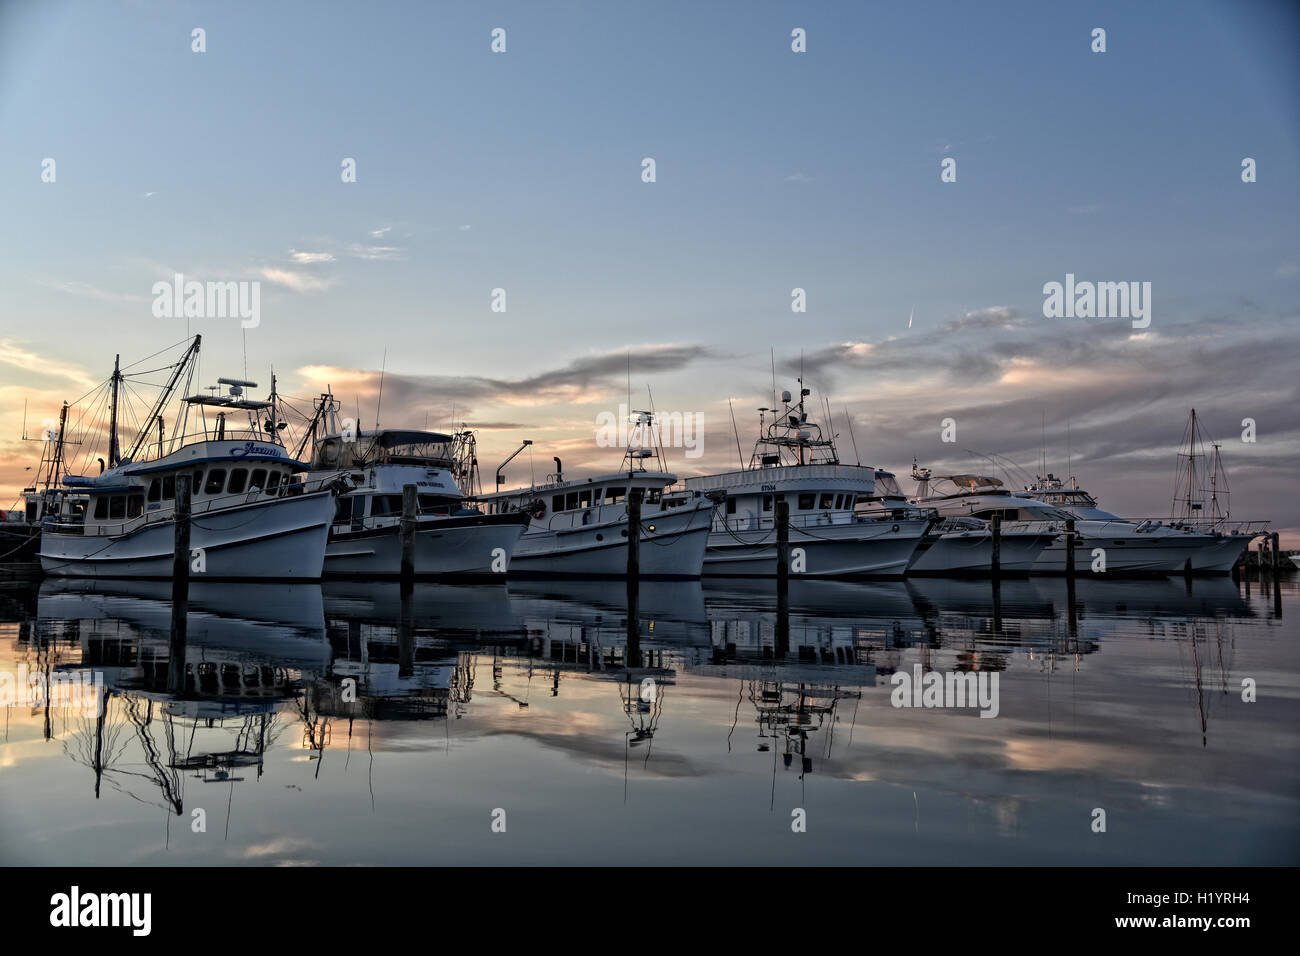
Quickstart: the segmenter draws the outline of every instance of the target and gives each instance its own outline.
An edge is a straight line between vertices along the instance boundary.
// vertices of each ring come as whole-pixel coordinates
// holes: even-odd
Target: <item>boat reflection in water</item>
[[[101,676],[102,694],[90,711],[47,702],[8,710],[0,790],[6,857],[18,862],[349,863],[613,861],[774,862],[796,852],[832,862],[901,862],[945,862],[956,848],[991,862],[1205,860],[1271,861],[1300,835],[1300,752],[1267,709],[1239,705],[1242,680],[1300,681],[1273,593],[1244,593],[1226,579],[1193,581],[1013,580],[792,581],[784,602],[764,580],[642,583],[632,618],[624,584],[528,581],[491,585],[340,581],[296,586],[191,583],[188,638],[172,642],[167,583],[56,580],[0,599],[0,671]],[[891,703],[894,676],[922,670],[1001,677],[999,719],[981,720],[974,709],[901,709]],[[1137,842],[1080,842],[1092,806],[1141,819]],[[1189,821],[1210,819],[1228,835],[1210,848],[1184,840]],[[797,852],[778,845],[798,807],[815,815]],[[509,841],[493,836],[488,814],[498,807],[510,812]],[[42,812],[86,822],[65,832],[40,827]],[[201,810],[216,841],[193,828]],[[22,749],[23,737],[63,744]]]

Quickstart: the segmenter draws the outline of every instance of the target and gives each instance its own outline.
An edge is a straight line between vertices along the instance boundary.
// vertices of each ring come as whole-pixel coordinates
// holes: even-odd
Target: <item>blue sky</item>
[[[853,350],[818,368],[836,403],[851,402],[863,456],[892,467],[951,454],[923,424],[948,414],[988,414],[981,449],[1023,454],[1031,424],[1036,459],[1043,414],[1055,435],[1092,413],[1099,441],[1127,433],[1121,412],[1088,405],[1088,391],[1113,390],[1115,324],[1055,326],[1042,317],[1042,284],[1065,276],[1153,283],[1153,341],[1163,360],[1160,418],[1133,433],[1169,435],[1170,448],[1126,445],[1097,457],[1094,486],[1108,480],[1120,454],[1151,484],[1122,501],[1150,514],[1167,505],[1170,483],[1154,458],[1174,452],[1187,406],[1199,402],[1223,435],[1255,407],[1283,417],[1292,403],[1300,265],[1300,90],[1297,7],[1287,3],[937,4],[797,3],[20,3],[0,3],[0,345],[0,447],[27,454],[15,441],[23,398],[51,409],[106,373],[113,351],[137,358],[185,335],[184,320],[153,318],[150,287],[178,270],[197,280],[260,279],[262,324],[246,334],[250,375],[274,361],[290,389],[310,393],[326,379],[367,399],[386,349],[395,413],[418,419],[459,399],[467,421],[527,426],[486,437],[507,454],[526,434],[597,461],[592,416],[622,398],[626,380],[596,359],[633,352],[635,390],[651,382],[661,406],[702,411],[719,427],[727,396],[748,416],[769,390],[769,347],[784,370],[846,342],[870,348],[911,336],[941,358],[928,393],[915,394],[916,372],[857,363]],[[965,381],[965,354],[980,368],[995,337],[971,333],[970,316],[1003,315],[1013,343],[1075,342],[1067,353],[1001,341],[993,361],[1048,362],[1037,377]],[[1295,414],[1235,456],[1268,492],[1297,464]],[[205,377],[241,372],[245,337],[233,320],[203,321]],[[1255,363],[1217,364],[1213,356],[1245,326],[1261,337]],[[589,362],[574,388],[530,388]],[[708,445],[720,457],[733,444],[729,421]],[[790,289],[807,289],[808,313],[790,313]],[[1241,183],[1242,157],[1257,159],[1259,182]],[[806,28],[808,53],[790,52],[792,28]],[[943,158],[957,159],[957,183],[939,182]],[[489,51],[492,28],[506,28],[507,53]],[[1107,29],[1107,53],[1090,52],[1092,28]],[[357,183],[340,182],[342,158],[357,159]],[[42,158],[57,160],[57,183],[40,182]],[[489,311],[495,287],[507,289],[507,313]],[[206,30],[207,53],[191,53],[192,28]],[[1219,342],[1192,351],[1184,327]],[[656,159],[657,182],[641,182],[641,159]],[[1149,473],[1130,458],[1145,449],[1153,456]]]

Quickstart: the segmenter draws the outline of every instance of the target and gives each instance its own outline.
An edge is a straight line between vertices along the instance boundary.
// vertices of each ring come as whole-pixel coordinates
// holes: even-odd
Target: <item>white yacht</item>
[[[1003,528],[1021,526],[1049,528],[1055,532],[1054,540],[1035,558],[1033,573],[1063,573],[1067,570],[1065,520],[1075,520],[1075,569],[1078,574],[1089,574],[1094,563],[1093,549],[1105,550],[1105,574],[1118,575],[1177,573],[1183,571],[1189,558],[1204,542],[1162,521],[1130,521],[1093,507],[1079,508],[1044,500],[1035,491],[1012,492],[996,477],[973,474],[932,477],[926,469],[918,469],[919,481],[912,503],[936,509],[941,516],[969,516],[990,521],[996,514],[1002,518]],[[930,485],[940,483],[937,490]]]
[[[907,575],[988,575],[992,573],[993,535],[990,521],[968,516],[938,517],[923,539],[907,568]],[[1008,522],[1001,526],[999,536],[999,574],[1030,574],[1041,552],[1057,538],[1057,531],[1050,522]],[[897,517],[916,517],[938,513],[908,502],[893,473],[878,468],[875,473],[875,490],[872,496],[858,500],[858,513],[878,517],[888,514]],[[914,463],[913,476],[930,478],[928,470],[918,469]]]
[[[877,519],[855,513],[858,500],[874,494],[874,468],[840,463],[833,437],[824,437],[819,425],[809,421],[803,400],[811,391],[800,384],[800,394],[796,403],[788,391],[782,393],[783,409],[760,409],[760,433],[747,468],[731,472],[685,479],[686,489],[702,492],[726,492],[725,506],[715,513],[704,562],[705,575],[774,577],[777,573],[775,503],[784,499],[789,505],[789,540],[793,573],[809,577],[901,577],[932,521],[926,516],[889,516]]]
[[[636,491],[642,498],[638,556],[640,577],[654,579],[699,579],[715,501],[697,491],[667,493],[678,477],[662,469],[662,459],[653,439],[653,415],[637,411],[630,444],[622,470],[589,478],[565,479],[559,458],[556,471],[545,484],[484,494],[479,498],[490,515],[527,515],[530,523],[515,547],[509,570],[512,576],[605,578],[627,576],[629,526],[628,495]],[[648,470],[645,463],[652,460],[659,468]]]
[[[320,578],[329,523],[334,510],[333,494],[327,490],[309,494],[294,476],[307,466],[291,458],[280,441],[273,384],[271,402],[245,399],[244,390],[257,384],[233,379],[218,379],[230,391],[182,398],[172,438],[165,438],[163,413],[182,376],[196,365],[201,337],[196,336],[170,374],[129,454],[121,455],[118,443],[119,395],[135,377],[116,367],[108,384],[110,416],[107,460],[101,459],[101,473],[93,476],[65,475],[52,503],[47,493],[38,555],[46,574],[70,577],[171,578],[175,532],[173,516],[178,475],[192,475],[191,574],[199,580],[312,580]],[[236,429],[229,420],[233,413],[247,414],[247,428]],[[188,433],[192,409],[200,420],[198,431]],[[215,411],[215,422],[206,419],[209,410]]]
[[[1071,477],[1068,484],[1050,473],[1046,479],[1038,479],[1025,487],[1027,492],[1068,512],[1076,518],[1102,522],[1101,531],[1107,535],[1115,527],[1114,522],[1161,530],[1162,536],[1169,540],[1171,548],[1177,541],[1188,551],[1181,563],[1172,570],[1179,572],[1190,570],[1197,573],[1230,573],[1258,531],[1249,530],[1255,523],[1243,522],[1233,527],[1223,522],[1201,523],[1192,519],[1161,521],[1150,520],[1139,522],[1121,518],[1100,508],[1096,499],[1079,487],[1076,477]]]
[[[403,486],[414,485],[417,490],[417,513],[414,540],[414,572],[417,577],[497,575],[503,580],[511,555],[529,520],[522,512],[488,515],[466,503],[456,481],[458,445],[472,439],[472,432],[456,436],[423,430],[383,429],[352,434],[339,430],[336,415],[337,405],[331,394],[322,395],[304,443],[321,430],[324,436],[314,441],[308,483],[340,488],[325,554],[324,573],[327,577],[372,578],[400,576],[402,551],[401,522]]]

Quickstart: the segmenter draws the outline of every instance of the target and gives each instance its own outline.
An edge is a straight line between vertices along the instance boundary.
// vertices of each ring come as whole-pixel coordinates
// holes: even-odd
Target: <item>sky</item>
[[[1282,2],[899,4],[808,2],[239,3],[0,1],[0,498],[15,499],[41,449],[20,436],[107,377],[117,352],[129,363],[201,331],[205,385],[223,374],[266,382],[273,365],[283,392],[306,400],[327,386],[370,425],[383,373],[383,425],[477,428],[487,473],[528,437],[536,444],[507,470],[508,485],[544,478],[558,454],[570,475],[614,469],[622,453],[595,443],[597,416],[631,403],[702,416],[703,456],[669,449],[669,465],[682,475],[732,468],[748,455],[772,387],[796,389],[796,375],[831,403],[842,456],[907,474],[913,458],[940,473],[989,469],[987,454],[1075,476],[1113,512],[1166,516],[1183,425],[1192,406],[1224,451],[1236,518],[1271,518],[1289,547],[1300,547],[1298,375],[1300,352],[1300,7]],[[179,274],[201,282],[260,282],[259,324],[245,330],[237,318],[156,317],[153,284]],[[1085,280],[1151,282],[1151,323],[1044,316],[1045,283]],[[793,289],[805,290],[806,312],[791,311]],[[940,440],[945,418],[956,422],[956,442]],[[1245,157],[1255,160],[1256,182],[1241,181]],[[1093,29],[1105,29],[1106,52],[1093,52]],[[805,30],[806,52],[792,51],[794,29]],[[1243,419],[1255,420],[1255,442],[1242,441]],[[505,30],[505,53],[491,50],[495,28]],[[941,181],[944,160],[955,160],[956,181]]]

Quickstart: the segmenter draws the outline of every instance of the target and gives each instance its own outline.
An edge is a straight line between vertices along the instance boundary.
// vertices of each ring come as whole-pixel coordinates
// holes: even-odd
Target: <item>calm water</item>
[[[185,692],[170,695],[167,585],[56,583],[0,590],[0,674],[102,674],[105,708],[23,701],[0,714],[0,864],[490,864],[494,863],[1203,864],[1300,862],[1300,590],[1285,577],[1278,615],[1272,590],[1220,580],[1078,583],[1073,617],[1064,580],[1004,581],[996,605],[989,582],[793,583],[785,642],[771,584],[652,584],[641,591],[639,633],[630,641],[622,585],[419,586],[404,607],[397,584],[298,586],[195,585],[191,599]],[[891,707],[891,673],[926,669],[998,674],[999,712]],[[1256,681],[1258,701],[1242,702],[1242,680]],[[1106,833],[1092,832],[1093,808],[1106,811]],[[791,832],[796,808],[806,813],[806,832]]]

